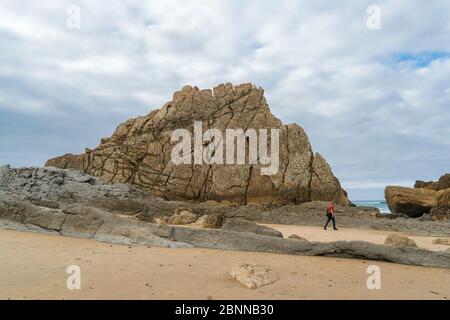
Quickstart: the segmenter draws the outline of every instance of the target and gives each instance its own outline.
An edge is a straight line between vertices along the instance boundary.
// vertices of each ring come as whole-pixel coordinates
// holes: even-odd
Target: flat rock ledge
[[[374,244],[362,241],[339,241],[326,243],[318,242],[299,241],[295,239],[287,239],[244,232],[240,232],[216,229],[201,229],[179,226],[161,225],[137,221],[131,221],[110,215],[103,216],[97,212],[89,212],[96,217],[82,215],[83,210],[76,207],[70,209],[62,216],[58,215],[48,221],[23,222],[0,218],[0,229],[41,232],[57,234],[81,238],[86,238],[104,242],[131,245],[144,245],[177,248],[184,248],[195,247],[242,251],[264,252],[311,256],[324,256],[373,260],[390,262],[409,265],[450,268],[450,252],[436,252],[410,247],[397,247]]]

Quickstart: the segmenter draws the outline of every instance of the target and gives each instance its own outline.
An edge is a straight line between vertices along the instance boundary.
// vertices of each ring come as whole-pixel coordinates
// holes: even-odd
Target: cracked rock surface
[[[342,205],[350,205],[348,197],[326,161],[320,154],[314,154],[307,135],[303,129],[296,124],[284,124],[272,114],[264,96],[264,90],[251,84],[232,85],[228,83],[219,85],[212,90],[200,90],[196,87],[186,86],[174,93],[172,101],[167,102],[162,108],[152,111],[148,115],[129,120],[119,125],[111,137],[101,139],[100,145],[93,150],[87,149],[86,153],[78,155],[67,154],[47,161],[46,166],[75,169],[98,177],[105,182],[129,183],[155,195],[168,200],[192,200],[197,201],[216,200],[221,201],[225,200],[240,204],[260,203],[283,204],[291,203],[296,204],[317,200],[332,201]],[[171,134],[176,129],[188,129],[193,137],[194,121],[203,121],[203,132],[210,128],[219,129],[225,137],[225,129],[279,129],[279,169],[276,175],[261,175],[261,164],[220,164],[188,164],[174,165],[171,160],[171,151],[178,142],[171,142]],[[248,154],[248,140],[246,140],[246,151]]]

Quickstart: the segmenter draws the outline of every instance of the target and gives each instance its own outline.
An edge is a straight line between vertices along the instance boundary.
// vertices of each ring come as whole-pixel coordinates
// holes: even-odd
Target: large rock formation
[[[434,220],[445,220],[450,218],[450,174],[445,174],[436,182],[432,181],[426,182],[419,180],[415,181],[414,189],[411,188],[390,186],[386,187],[385,192],[386,200],[392,213],[403,213],[413,217],[421,216],[426,213],[430,213],[429,217]]]
[[[417,245],[413,240],[402,234],[395,233],[387,236],[384,243],[386,245],[396,246],[405,247],[417,247]]]
[[[214,200],[222,201],[227,200],[237,204],[258,203],[302,203],[315,200],[333,201],[342,205],[350,205],[348,197],[322,155],[313,153],[308,137],[302,128],[295,124],[285,125],[271,114],[262,90],[249,83],[236,86],[229,84],[220,85],[211,90],[200,90],[195,87],[187,86],[173,95],[173,99],[165,104],[161,109],[155,110],[147,115],[126,121],[117,128],[111,137],[102,139],[99,147],[80,155],[69,154],[47,161],[46,166],[74,169],[97,176],[107,182],[123,182],[130,183],[157,196],[172,200],[188,199],[197,201]],[[186,129],[194,136],[194,121],[201,121],[203,133],[209,128],[218,129],[223,135],[223,142],[226,147],[225,129],[279,129],[279,170],[274,175],[262,175],[261,169],[269,166],[261,164],[261,155],[256,164],[249,164],[248,150],[251,139],[242,135],[246,151],[245,164],[188,164],[174,164],[171,160],[171,154],[178,141],[171,142],[172,132],[177,129]],[[212,141],[202,143],[204,150],[217,141]],[[268,130],[268,145],[273,146],[271,131]],[[210,154],[210,156],[219,158],[220,152]],[[193,149],[189,148],[189,153],[194,153]]]
[[[402,213],[412,217],[419,217],[425,213],[429,213],[432,208],[436,205],[436,191],[427,189],[414,189],[405,187],[389,186],[385,190],[385,197],[390,210],[394,213]]]

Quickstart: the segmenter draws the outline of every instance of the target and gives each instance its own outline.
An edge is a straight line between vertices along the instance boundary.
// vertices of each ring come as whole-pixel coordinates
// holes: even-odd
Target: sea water
[[[356,206],[361,207],[375,207],[379,209],[381,213],[390,213],[387,203],[385,200],[362,200],[358,201],[352,201]]]

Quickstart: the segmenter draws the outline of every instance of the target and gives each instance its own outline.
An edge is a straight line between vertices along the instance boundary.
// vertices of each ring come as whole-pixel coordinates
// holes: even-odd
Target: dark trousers
[[[331,220],[333,224],[333,228],[336,229],[336,225],[335,218],[333,215],[329,214],[325,215],[327,216],[327,221],[324,227],[325,228],[327,228],[327,224],[328,225]]]

